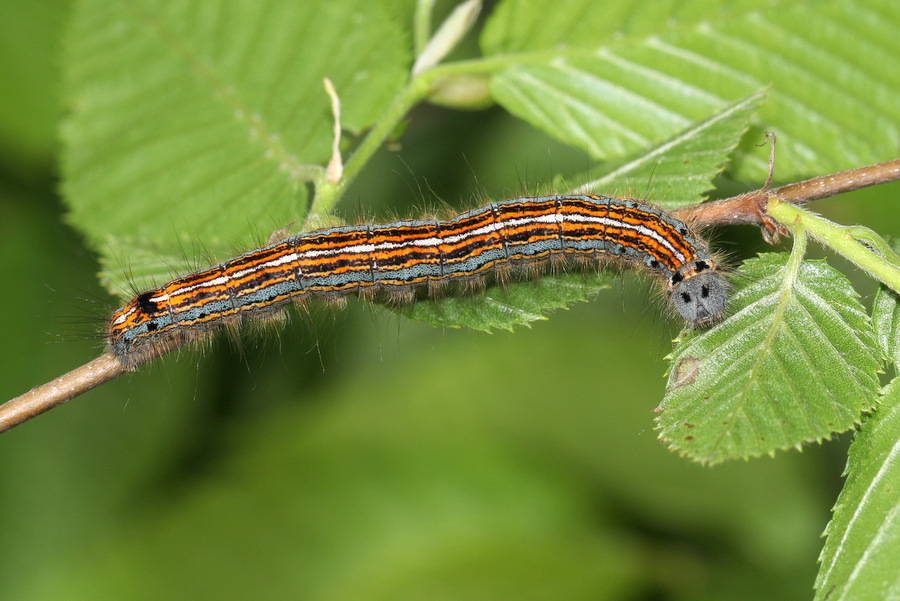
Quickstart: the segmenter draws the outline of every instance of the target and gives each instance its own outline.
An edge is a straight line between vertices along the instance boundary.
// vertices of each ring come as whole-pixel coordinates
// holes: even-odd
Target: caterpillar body
[[[200,333],[244,318],[264,315],[311,297],[332,297],[380,292],[403,296],[422,286],[434,288],[450,282],[471,280],[504,268],[530,267],[552,259],[625,260],[656,274],[664,282],[668,298],[681,317],[693,327],[713,322],[724,313],[728,288],[726,280],[704,243],[683,223],[658,208],[638,200],[581,194],[518,198],[492,203],[445,220],[404,220],[384,224],[334,227],[288,237],[139,294],[112,316],[107,331],[108,348],[125,367],[130,369],[194,340]]]

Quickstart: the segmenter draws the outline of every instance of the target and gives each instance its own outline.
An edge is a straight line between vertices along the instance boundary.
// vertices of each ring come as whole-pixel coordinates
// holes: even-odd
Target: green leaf
[[[562,10],[548,11],[540,0],[507,0],[490,16],[481,40],[483,52],[502,64],[490,83],[496,100],[514,114],[563,141],[578,146],[598,159],[623,155],[666,137],[765,85],[771,85],[769,100],[760,115],[763,128],[779,133],[778,176],[814,173],[891,159],[900,138],[900,115],[894,104],[900,92],[900,80],[877,66],[900,63],[900,4],[889,0],[866,0],[807,3],[789,2],[761,5],[757,2],[728,3],[706,0],[668,4],[664,10],[654,3],[576,0]],[[766,161],[754,151],[738,166],[740,175],[757,179],[765,175]]]
[[[65,53],[66,99],[71,114],[62,128],[64,190],[71,209],[70,219],[100,252],[106,284],[123,295],[131,290],[129,273],[146,274],[143,286],[196,267],[190,248],[200,239],[205,253],[222,258],[233,253],[235,246],[246,248],[265,239],[269,232],[306,216],[306,185],[330,155],[332,123],[330,103],[321,83],[325,75],[333,81],[342,101],[342,125],[345,130],[360,131],[381,115],[404,82],[410,58],[405,37],[383,5],[362,0],[342,0],[324,3],[231,1],[114,2],[86,0],[77,4],[69,30]],[[138,257],[156,256],[151,265]]]
[[[496,329],[511,330],[518,325],[527,325],[534,321],[546,319],[545,312],[556,309],[566,308],[570,303],[588,300],[601,290],[609,287],[609,283],[615,276],[609,273],[576,274],[572,273],[545,277],[531,282],[516,282],[501,286],[492,286],[483,293],[450,297],[435,300],[427,298],[401,308],[400,312],[410,318],[440,327],[468,327],[472,329],[489,332]]]
[[[706,22],[713,16],[721,19],[740,15],[750,9],[759,8],[759,2],[754,0],[695,0],[662,6],[658,3],[649,3],[638,0],[621,0],[617,2],[590,0],[568,0],[564,6],[565,10],[541,11],[538,4],[530,0],[507,0],[499,4],[494,12],[482,38],[482,44],[486,52],[513,52],[522,53],[537,50],[558,50],[596,46],[599,40],[616,41],[632,36],[651,35],[662,30],[676,30]],[[797,0],[779,3],[787,5],[797,4]]]
[[[821,566],[816,581],[816,599],[823,601],[900,599],[900,520],[900,391],[900,380],[894,379],[887,389],[878,410],[863,423],[850,448],[846,472],[847,479],[834,508],[833,518],[825,532],[827,539],[820,557]]]
[[[656,416],[661,437],[671,448],[702,463],[715,463],[730,459],[757,456],[827,438],[833,433],[851,429],[876,402],[881,357],[870,321],[847,279],[823,261],[802,261],[796,245],[793,255],[767,254],[746,262],[737,275],[740,286],[730,305],[733,315],[713,330],[685,334],[670,357],[672,365],[666,393]]]
[[[603,176],[580,186],[579,191],[607,190],[615,186],[634,189],[651,181],[652,188],[648,196],[663,208],[670,209],[699,203],[703,198],[703,194],[713,188],[713,180],[724,168],[729,157],[749,127],[751,119],[764,98],[764,91],[759,91],[731,105],[720,112],[705,119],[680,132],[651,150],[621,162],[618,166]]]

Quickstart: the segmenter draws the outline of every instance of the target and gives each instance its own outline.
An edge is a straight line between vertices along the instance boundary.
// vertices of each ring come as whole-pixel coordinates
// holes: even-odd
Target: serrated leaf
[[[195,267],[193,254],[187,256],[193,240],[201,240],[206,253],[223,259],[237,247],[246,248],[306,213],[306,184],[330,155],[332,122],[329,101],[321,82],[325,75],[333,81],[342,100],[342,126],[349,131],[367,127],[381,114],[405,80],[409,58],[403,33],[380,3],[346,0],[323,3],[230,1],[115,2],[86,0],[76,4],[65,51],[66,100],[71,112],[62,129],[64,188],[71,210],[70,219],[101,253],[106,282],[121,293],[130,291],[128,271],[147,273],[146,285]],[[155,265],[141,263],[138,256],[155,255]]]
[[[534,321],[546,319],[545,311],[566,308],[570,303],[586,301],[608,286],[614,275],[607,273],[576,274],[574,273],[549,276],[530,282],[515,282],[502,286],[496,285],[477,295],[464,295],[434,300],[421,300],[412,305],[401,308],[400,312],[409,317],[438,327],[468,327],[475,330],[490,332],[496,329],[513,330],[515,326],[527,325]]]
[[[820,557],[821,566],[816,581],[816,600],[826,601],[900,599],[900,482],[900,380],[894,379],[886,391],[878,410],[863,423],[850,448],[846,472],[847,479],[834,508],[833,517],[825,532],[827,539]]]
[[[758,4],[750,1],[736,4],[705,0],[668,4],[665,10],[652,3],[576,0],[561,10],[548,12],[540,0],[506,0],[491,16],[480,41],[485,54],[505,61],[491,82],[493,95],[506,109],[564,142],[578,146],[597,158],[617,157],[664,138],[760,87],[771,84],[770,98],[760,116],[766,129],[779,133],[779,177],[825,171],[889,159],[900,140],[900,116],[893,101],[900,93],[900,80],[873,66],[900,63],[900,4],[888,0],[874,1]],[[740,176],[758,178],[765,175],[765,159],[755,155],[738,165]]]
[[[879,384],[880,355],[870,320],[846,278],[823,261],[801,261],[778,254],[766,254],[745,263],[737,276],[741,286],[729,304],[734,315],[710,331],[686,334],[670,357],[672,365],[666,394],[658,410],[657,422],[661,437],[672,449],[703,463],[757,456],[829,438],[831,434],[852,428],[876,402]]]
[[[649,196],[656,204],[669,209],[696,204],[703,199],[703,194],[713,188],[713,179],[723,170],[727,160],[749,127],[752,118],[765,96],[764,91],[759,91],[733,104],[722,111],[689,127],[652,149],[622,162],[605,175],[580,186],[579,191],[601,191],[609,189],[614,185],[633,189],[650,181],[652,186]]]

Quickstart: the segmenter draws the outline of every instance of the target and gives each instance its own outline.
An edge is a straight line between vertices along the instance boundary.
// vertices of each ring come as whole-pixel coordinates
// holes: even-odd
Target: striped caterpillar
[[[486,205],[446,220],[407,220],[378,225],[343,226],[313,231],[277,241],[196,273],[181,277],[138,295],[113,315],[107,330],[108,347],[123,366],[130,369],[196,339],[197,334],[248,317],[266,315],[290,303],[301,302],[309,297],[326,297],[383,292],[402,297],[421,285],[433,289],[449,282],[471,280],[500,269],[532,266],[555,258],[624,260],[656,274],[665,284],[667,296],[677,312],[691,327],[715,322],[724,312],[728,287],[720,269],[703,242],[685,225],[660,209],[636,200],[588,195],[557,195],[511,199]]]

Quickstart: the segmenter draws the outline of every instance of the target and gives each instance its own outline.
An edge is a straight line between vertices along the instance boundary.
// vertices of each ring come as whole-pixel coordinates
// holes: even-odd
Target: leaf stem
[[[887,243],[868,228],[850,227],[842,226],[771,195],[767,205],[767,213],[779,223],[790,228],[794,234],[796,243],[798,233],[808,233],[819,241],[858,266],[900,294],[900,260],[894,252],[889,250]],[[888,248],[890,254],[880,255],[875,253],[869,246],[881,251]],[[866,241],[868,245],[858,242],[860,238]],[[878,238],[878,243],[873,238]]]
[[[385,141],[396,129],[408,112],[431,93],[436,81],[442,78],[492,72],[517,61],[512,57],[503,57],[462,61],[445,65],[438,65],[411,78],[406,86],[397,96],[391,105],[365,137],[346,163],[341,181],[335,184],[328,181],[324,170],[318,171],[313,180],[316,194],[303,228],[304,231],[326,222],[332,211],[346,189]]]

